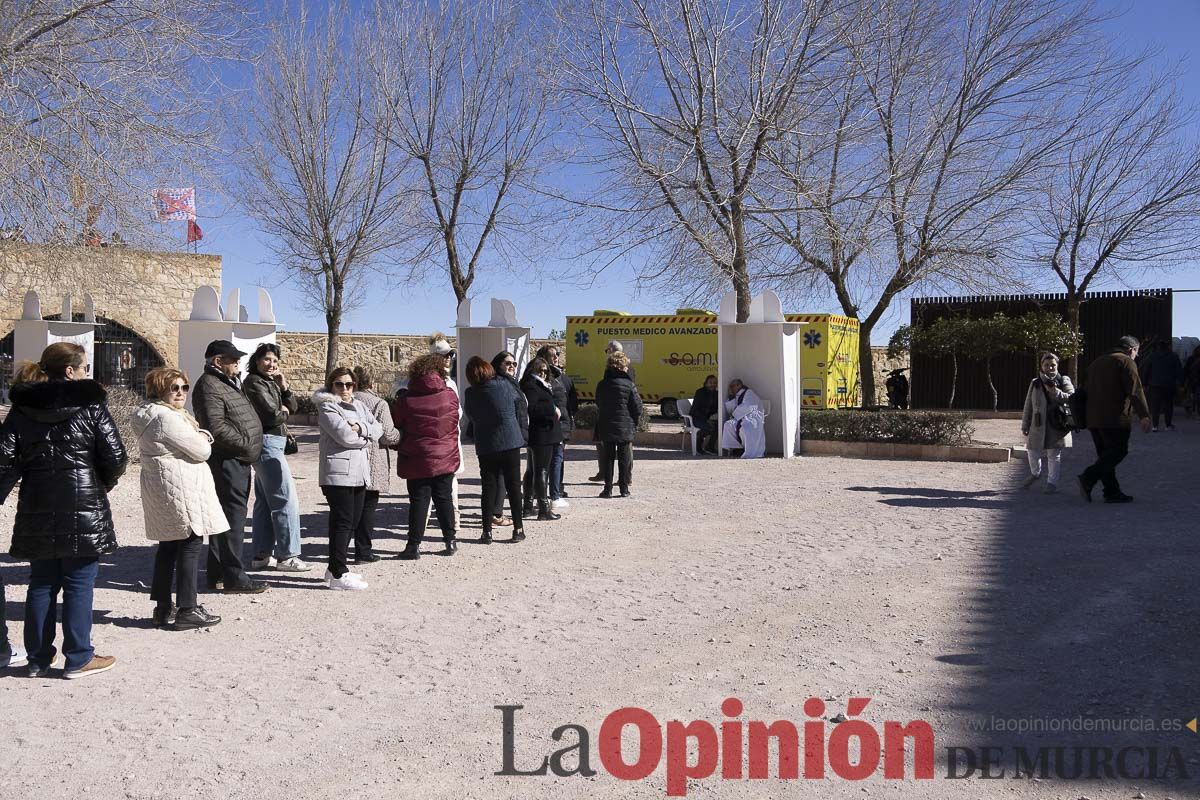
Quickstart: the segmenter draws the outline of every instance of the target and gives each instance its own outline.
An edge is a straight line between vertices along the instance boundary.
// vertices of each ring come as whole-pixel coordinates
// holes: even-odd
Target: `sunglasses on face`
[[[189,392],[190,388],[189,384],[183,383],[185,384],[176,384],[170,387],[171,392],[181,393],[185,393]]]
[[[339,389],[344,388],[353,388],[356,384],[353,382],[335,382],[333,385],[334,387]]]

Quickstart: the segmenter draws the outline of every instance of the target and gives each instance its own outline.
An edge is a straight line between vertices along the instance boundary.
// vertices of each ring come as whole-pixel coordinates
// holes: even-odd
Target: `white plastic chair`
[[[692,401],[687,399],[679,399],[677,402],[677,408],[681,416],[682,424],[682,431],[684,435],[686,444],[687,439],[690,435],[691,449],[691,453],[693,456],[697,455],[697,438],[701,430],[700,428],[696,427],[690,414],[691,411]]]

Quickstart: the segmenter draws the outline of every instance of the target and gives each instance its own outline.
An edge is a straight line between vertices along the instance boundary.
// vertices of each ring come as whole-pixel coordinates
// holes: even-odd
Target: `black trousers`
[[[503,515],[504,507],[508,494],[505,484],[501,479],[495,500],[494,510],[494,517],[498,518]],[[522,508],[531,502],[532,496],[532,473],[531,468],[527,468],[524,474],[522,498]],[[523,448],[517,448],[517,458],[518,477],[520,477],[520,465]]]
[[[6,615],[5,610],[6,606],[5,587],[2,573],[0,573],[0,667],[6,666],[11,655],[11,648],[8,629],[6,623]]]
[[[431,502],[436,510],[444,541],[449,542],[455,538],[453,492],[453,473],[448,473],[430,478],[406,480],[409,497],[409,520],[407,551],[416,551],[423,540]]]
[[[373,550],[373,533],[375,526],[375,520],[377,508],[379,502],[380,492],[372,490],[366,490],[359,521],[354,531],[355,554],[358,559],[371,554]]]
[[[1148,398],[1153,426],[1158,427],[1160,418],[1165,416],[1165,424],[1169,426],[1173,425],[1173,417],[1175,398],[1175,387],[1150,386]]]
[[[1104,497],[1114,497],[1122,494],[1115,472],[1116,467],[1126,457],[1131,432],[1129,428],[1091,428],[1090,430],[1098,456],[1097,461],[1087,468],[1081,476],[1089,487],[1100,481],[1103,486]]]
[[[551,444],[530,446],[530,472],[532,472],[533,494],[528,497],[540,504],[549,504],[549,469],[555,446]]]
[[[172,599],[172,584],[175,584],[176,603],[181,611],[197,607],[197,588],[199,560],[204,547],[202,537],[191,534],[186,539],[160,542],[155,553],[151,598],[160,606],[170,606]]]
[[[603,473],[605,490],[611,490],[613,484],[614,466],[619,466],[618,477],[618,484],[621,490],[627,490],[630,483],[633,459],[632,442],[603,442],[604,452]]]
[[[335,578],[341,578],[348,570],[347,564],[349,544],[351,538],[359,524],[366,496],[366,486],[322,486],[322,491],[329,505],[329,520],[328,524],[329,554],[328,569]]]
[[[520,447],[504,451],[479,456],[482,490],[482,501],[483,531],[491,531],[493,524],[493,518],[501,515],[505,495],[507,496],[515,530],[522,530],[522,509],[521,458]],[[496,511],[498,504],[501,511]]]
[[[207,558],[207,580],[210,586],[223,580],[226,587],[243,585],[249,581],[244,569],[243,551],[248,501],[252,478],[252,467],[235,459],[214,458],[208,462],[214,481],[220,504],[230,526],[230,532],[209,536],[209,550]]]

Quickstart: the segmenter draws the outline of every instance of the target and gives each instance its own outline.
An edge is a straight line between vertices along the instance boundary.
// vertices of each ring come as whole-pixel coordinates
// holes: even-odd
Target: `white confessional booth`
[[[459,304],[456,327],[456,342],[457,364],[455,379],[459,388],[460,402],[469,383],[466,377],[466,365],[472,357],[478,356],[489,362],[501,351],[509,351],[515,355],[517,362],[517,379],[521,377],[530,358],[530,329],[519,325],[512,301],[491,298],[491,318],[486,326],[473,326],[471,301],[468,297]]]
[[[30,290],[25,294],[21,319],[15,322],[13,333],[13,370],[23,361],[39,362],[45,348],[54,343],[67,342],[78,344],[85,349],[87,365],[94,365],[95,330],[97,326],[91,295],[84,295],[83,322],[74,322],[72,299],[69,294],[63,297],[60,321],[43,319],[40,297],[36,291]]]
[[[240,291],[236,288],[230,291],[225,309],[221,310],[217,288],[210,286],[201,286],[195,290],[190,318],[180,322],[178,338],[180,367],[193,384],[203,373],[205,365],[204,352],[211,341],[224,339],[230,341],[239,349],[249,354],[242,360],[241,368],[242,376],[246,376],[250,354],[262,343],[275,343],[277,327],[272,300],[266,289],[258,288],[259,318],[258,322],[250,322],[246,308],[240,302]],[[191,409],[191,394],[187,407]]]
[[[730,292],[722,299],[718,319],[718,375],[721,403],[718,414],[718,437],[728,416],[724,407],[729,382],[737,378],[761,397],[767,409],[764,425],[766,453],[789,458],[796,454],[799,431],[800,394],[799,325],[785,321],[779,297],[773,292],[767,291],[752,299],[749,320],[744,323],[737,323],[736,295]]]

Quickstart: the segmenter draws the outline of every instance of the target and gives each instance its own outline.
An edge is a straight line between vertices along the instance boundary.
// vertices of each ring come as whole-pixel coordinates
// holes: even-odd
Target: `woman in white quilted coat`
[[[218,499],[212,475],[206,463],[210,455],[212,438],[184,407],[190,387],[186,375],[177,369],[161,368],[146,374],[146,389],[151,401],[134,412],[132,423],[141,454],[141,492],[147,539],[159,542],[155,557],[151,597],[157,602],[153,617],[155,627],[182,630],[207,627],[220,623],[220,617],[209,614],[197,600],[198,565],[206,537],[230,530]],[[175,581],[177,609],[172,605],[171,588]]]

